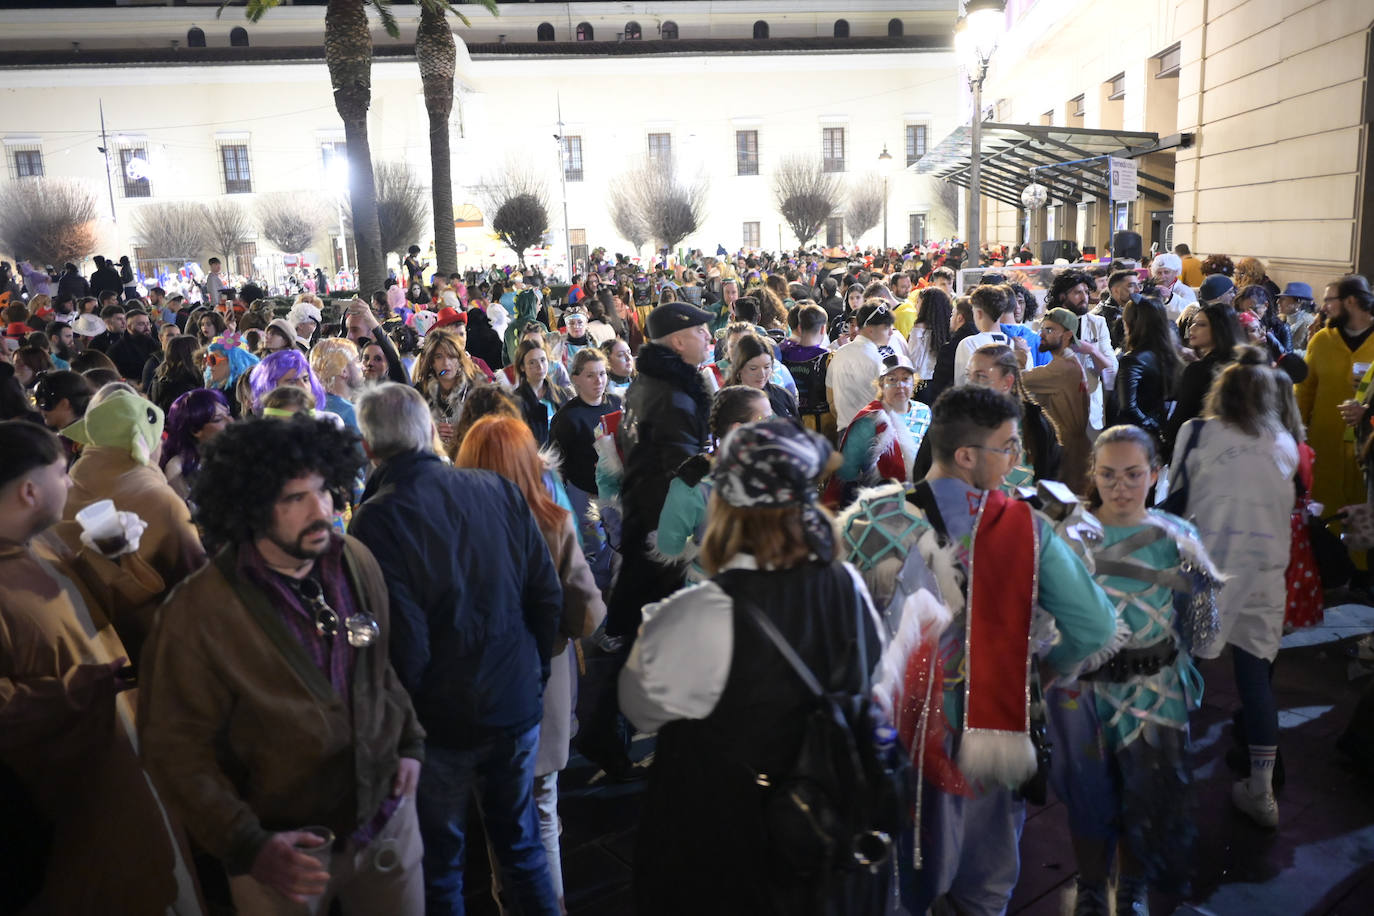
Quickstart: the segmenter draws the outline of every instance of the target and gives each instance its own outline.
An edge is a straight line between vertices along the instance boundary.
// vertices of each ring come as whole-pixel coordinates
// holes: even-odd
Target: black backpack
[[[817,883],[825,897],[824,912],[854,916],[884,914],[891,889],[896,841],[912,806],[910,763],[896,741],[896,731],[873,704],[866,687],[855,693],[828,693],[770,619],[752,601],[732,596],[788,663],[815,698],[796,759],[787,774],[759,774],[756,781],[765,788],[764,824],[768,842],[768,864],[775,881]],[[859,666],[866,679],[869,671],[863,625],[864,603],[860,598],[855,611]]]

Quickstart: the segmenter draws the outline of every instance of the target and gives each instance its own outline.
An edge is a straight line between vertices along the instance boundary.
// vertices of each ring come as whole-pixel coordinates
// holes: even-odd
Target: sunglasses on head
[[[36,405],[40,411],[48,412],[54,410],[61,401],[63,397],[52,391],[48,370],[42,370],[35,377],[34,396]]]

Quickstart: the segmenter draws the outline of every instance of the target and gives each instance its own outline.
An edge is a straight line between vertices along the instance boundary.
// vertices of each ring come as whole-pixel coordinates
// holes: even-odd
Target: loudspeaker
[[[1040,259],[1043,264],[1052,264],[1056,259],[1063,258],[1071,262],[1077,261],[1078,255],[1077,247],[1072,240],[1046,240],[1041,242],[1041,255]]]
[[[1141,261],[1143,254],[1143,243],[1141,234],[1133,231],[1118,231],[1113,235],[1111,252],[1114,259],[1127,259]]]

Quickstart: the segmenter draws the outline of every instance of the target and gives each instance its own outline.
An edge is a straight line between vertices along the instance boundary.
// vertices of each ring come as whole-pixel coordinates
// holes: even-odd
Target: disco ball
[[[1045,186],[1037,183],[1032,183],[1022,190],[1020,198],[1024,208],[1035,210],[1044,207],[1048,200],[1048,191]]]

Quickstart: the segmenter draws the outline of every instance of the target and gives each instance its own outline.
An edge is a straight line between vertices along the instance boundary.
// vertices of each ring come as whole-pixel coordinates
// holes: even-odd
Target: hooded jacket
[[[619,431],[621,451],[625,456],[625,472],[621,493],[627,525],[632,518],[643,523],[645,532],[656,528],[673,472],[686,460],[704,450],[709,442],[709,418],[711,399],[698,372],[670,349],[659,344],[645,343],[636,359],[638,372],[625,397],[625,412]]]

